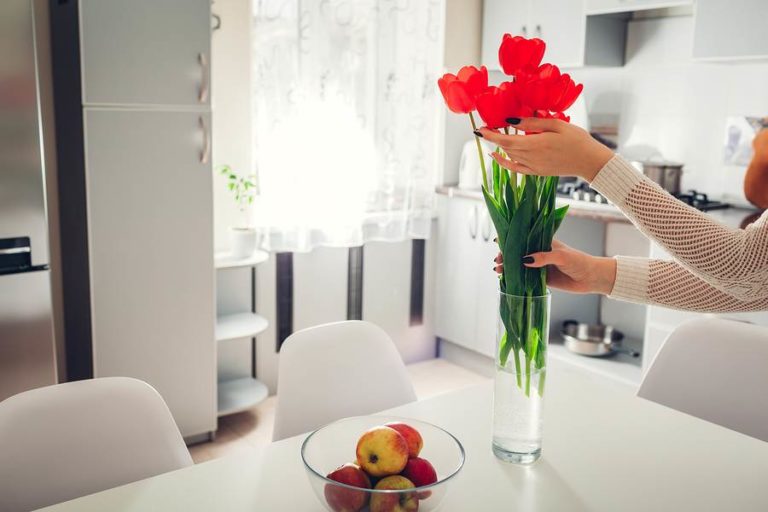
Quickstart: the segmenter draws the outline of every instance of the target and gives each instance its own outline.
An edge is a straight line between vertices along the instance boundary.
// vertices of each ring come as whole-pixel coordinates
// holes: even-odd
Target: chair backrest
[[[707,318],[686,322],[670,334],[652,363],[638,391],[638,396],[768,442],[768,328],[720,318]]]
[[[191,465],[192,460],[168,408],[161,396],[147,383],[132,378],[110,377],[55,385],[24,392],[0,402],[0,511],[11,512],[35,509]]]
[[[400,355],[391,339],[379,326],[363,321],[345,321],[313,327],[294,333],[285,340],[280,353],[276,409],[273,439],[278,440],[312,430],[327,423],[346,417],[369,414],[417,400],[412,385]]]

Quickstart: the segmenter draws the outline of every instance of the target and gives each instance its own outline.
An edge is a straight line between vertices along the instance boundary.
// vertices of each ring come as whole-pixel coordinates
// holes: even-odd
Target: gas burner
[[[708,198],[707,194],[698,192],[698,191],[692,189],[685,193],[681,193],[673,194],[676,198],[693,207],[703,211],[707,211],[730,208],[731,205],[723,202],[711,200]]]

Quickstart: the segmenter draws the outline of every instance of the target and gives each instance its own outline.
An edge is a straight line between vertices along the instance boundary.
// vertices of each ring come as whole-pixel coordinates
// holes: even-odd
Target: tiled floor
[[[275,408],[277,396],[270,396],[269,398],[251,410],[221,418],[215,441],[189,447],[195,463],[202,462],[246,449],[265,445],[271,442]],[[486,381],[486,378],[442,359],[435,359],[407,366],[418,398],[423,399]]]

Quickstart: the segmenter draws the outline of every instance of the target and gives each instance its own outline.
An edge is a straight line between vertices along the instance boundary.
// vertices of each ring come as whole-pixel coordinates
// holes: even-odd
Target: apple
[[[365,491],[358,491],[331,484],[326,484],[324,492],[327,503],[335,512],[358,512],[366,506],[369,493]],[[346,463],[327,475],[327,478],[347,485],[364,489],[370,489],[371,485],[370,481],[366,473],[358,466],[352,463]]]
[[[419,505],[419,500],[415,493],[411,492],[401,492],[399,493],[372,493],[370,501],[370,512],[417,512]],[[376,485],[375,489],[380,490],[403,490],[415,488],[413,482],[402,476],[398,475],[385,477]]]
[[[409,457],[417,457],[419,454],[423,446],[423,440],[419,432],[414,428],[404,423],[393,422],[385,424],[385,425],[399,432],[405,439],[408,445]]]
[[[378,477],[398,474],[402,471],[408,460],[408,446],[406,440],[398,431],[386,426],[379,426],[371,429],[364,433],[358,441],[356,449],[357,464],[371,476]]]
[[[435,470],[431,463],[425,459],[417,457],[409,459],[401,474],[412,482],[413,482],[416,487],[426,486],[437,482],[437,475]]]

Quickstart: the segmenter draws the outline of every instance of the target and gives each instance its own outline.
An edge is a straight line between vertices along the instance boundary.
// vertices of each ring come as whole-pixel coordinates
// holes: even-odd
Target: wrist
[[[610,257],[595,257],[595,274],[592,288],[592,292],[604,295],[610,295],[613,289],[615,283],[617,264],[615,259]]]
[[[590,155],[586,160],[585,165],[580,177],[588,182],[592,182],[600,171],[611,159],[614,155],[613,151],[605,145],[593,140],[593,146],[590,151]]]

